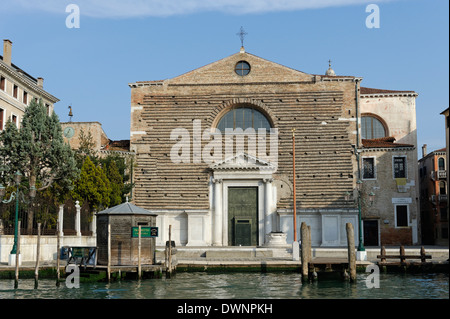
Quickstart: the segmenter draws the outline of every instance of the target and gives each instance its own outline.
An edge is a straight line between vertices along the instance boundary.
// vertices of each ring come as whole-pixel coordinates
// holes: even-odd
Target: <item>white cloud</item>
[[[129,18],[134,17],[157,16],[162,17],[167,16],[189,14],[200,12],[223,12],[233,14],[239,14],[260,13],[282,11],[289,11],[353,5],[361,5],[390,0],[42,0],[38,1],[34,0],[16,0],[8,1],[8,5],[1,9],[24,9],[44,11],[48,12],[65,14],[65,9],[67,5],[72,3],[79,6],[81,15],[99,18]]]

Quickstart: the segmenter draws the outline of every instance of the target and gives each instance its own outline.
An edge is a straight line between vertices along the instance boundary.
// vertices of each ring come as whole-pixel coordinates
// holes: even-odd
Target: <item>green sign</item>
[[[141,227],[141,238],[145,238],[158,237],[158,227]],[[139,236],[139,227],[132,227],[132,238],[138,238]]]

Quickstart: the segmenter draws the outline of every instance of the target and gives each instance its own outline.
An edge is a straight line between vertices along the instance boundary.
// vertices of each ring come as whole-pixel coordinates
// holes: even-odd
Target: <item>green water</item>
[[[123,280],[112,282],[80,283],[80,288],[69,288],[64,281],[57,288],[54,280],[43,279],[39,281],[38,289],[34,289],[34,279],[19,279],[18,288],[14,290],[14,280],[0,280],[0,299],[256,299],[383,299],[449,299],[449,275],[441,273],[435,274],[379,274],[379,288],[367,288],[368,273],[358,273],[357,280],[355,284],[340,280],[321,280],[311,283],[301,281],[300,273],[237,273],[215,274],[200,272],[177,273],[172,279]]]

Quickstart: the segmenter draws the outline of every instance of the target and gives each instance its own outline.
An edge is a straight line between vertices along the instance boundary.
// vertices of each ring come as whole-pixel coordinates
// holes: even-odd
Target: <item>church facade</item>
[[[136,153],[136,163],[133,176],[134,186],[133,203],[157,214],[157,225],[161,231],[156,245],[163,245],[168,238],[169,224],[172,228],[172,238],[177,245],[198,246],[264,246],[282,243],[291,244],[295,238],[299,241],[301,221],[311,226],[312,245],[317,246],[346,246],[345,224],[351,222],[357,235],[359,230],[359,211],[353,196],[361,173],[361,153],[365,146],[361,137],[361,78],[356,76],[336,76],[330,66],[325,75],[309,74],[269,61],[247,52],[242,47],[240,52],[171,79],[130,83],[131,93],[131,118],[130,149]],[[411,206],[409,218],[416,217]],[[408,144],[406,151],[416,148]]]

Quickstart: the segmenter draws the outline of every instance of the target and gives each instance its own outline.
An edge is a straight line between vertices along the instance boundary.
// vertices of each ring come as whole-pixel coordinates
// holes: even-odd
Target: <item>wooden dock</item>
[[[319,276],[324,275],[329,275],[332,273],[340,276],[344,279],[349,279],[349,263],[348,259],[342,258],[328,258],[323,257],[319,258],[313,258],[308,264],[308,276],[309,280],[313,280],[318,279]]]
[[[90,278],[94,280],[119,280],[123,278],[139,278],[161,278],[164,273],[166,273],[166,267],[161,264],[144,264],[139,267],[135,265],[116,265],[108,267],[107,265],[100,265],[92,266],[80,267],[80,277],[85,278]],[[107,275],[109,270],[109,276]]]
[[[301,227],[301,247],[302,277],[303,281],[310,281],[318,279],[319,273],[334,274],[340,274],[343,279],[348,279],[352,282],[356,282],[356,263],[354,233],[352,223],[346,223],[347,239],[347,244],[348,258],[313,258],[311,248],[311,232],[310,227],[306,225],[306,223],[302,222]]]

